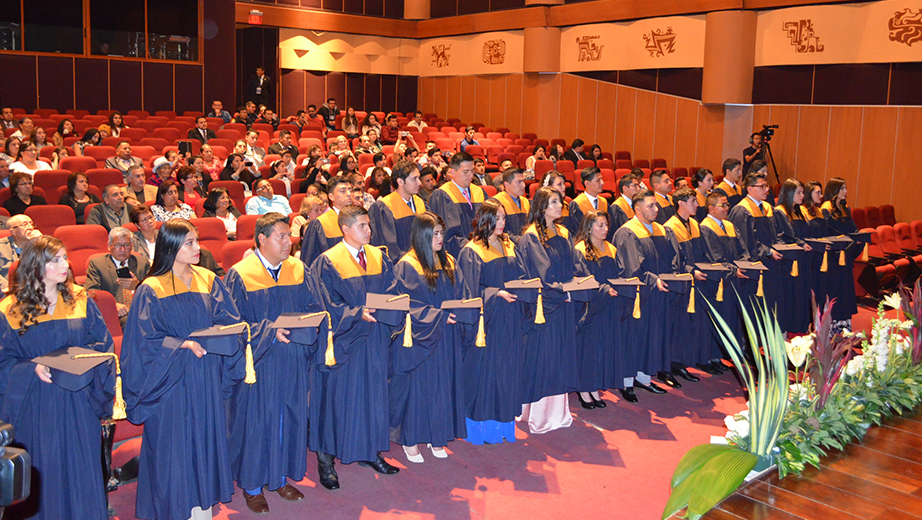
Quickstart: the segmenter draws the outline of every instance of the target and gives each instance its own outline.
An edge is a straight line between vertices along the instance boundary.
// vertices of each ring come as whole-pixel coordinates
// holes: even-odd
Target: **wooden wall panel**
[[[283,116],[296,114],[298,110],[304,110],[306,106],[304,98],[306,92],[305,83],[305,78],[306,72],[302,70],[283,70],[279,80],[280,100],[280,114]],[[227,111],[232,112],[237,107],[232,107]]]
[[[381,76],[377,74],[368,74],[365,78],[365,108],[372,111],[378,110],[381,105]],[[382,126],[385,122],[381,120]]]
[[[825,183],[828,152],[829,123],[831,112],[831,107],[806,106],[801,108],[800,117],[796,158],[796,177],[803,182],[815,180]]]
[[[899,109],[894,107],[865,107],[861,133],[861,147],[858,168],[858,191],[857,196],[849,194],[849,199],[854,204],[863,206],[888,204],[891,199],[891,192],[896,186],[893,182],[894,155],[897,130],[897,121]]]
[[[559,134],[560,113],[559,109],[559,105],[561,86],[561,75],[538,75],[538,87],[537,104],[525,106],[533,107],[538,114],[538,119],[535,130],[538,135],[544,135],[550,138],[556,138]]]
[[[922,162],[922,147],[918,145],[917,136],[922,135],[922,107],[901,107],[899,111],[894,167],[893,186],[891,202],[895,207],[897,221],[906,222],[922,218],[922,213],[919,202],[922,198],[922,184],[918,177],[919,166]]]
[[[696,144],[698,137],[698,101],[678,98],[676,113],[676,130],[675,149],[673,163],[670,163],[670,167],[678,166],[687,167],[695,164]],[[715,174],[719,174],[720,165],[704,164],[704,166],[712,170]]]
[[[110,64],[110,97],[111,109],[120,111],[124,114],[129,110],[137,109],[142,106],[142,71],[141,62],[133,61],[122,61],[112,60]],[[228,98],[225,102],[225,109],[232,110],[230,101],[234,98]]]
[[[174,110],[174,72],[172,64],[165,63],[143,62],[144,102],[143,109],[149,111],[152,115],[155,111],[162,110]]]
[[[39,106],[43,108],[53,108],[61,112],[74,108],[73,88],[74,82],[74,71],[73,58],[52,56],[38,56],[38,78]]]
[[[715,105],[699,105],[698,114],[697,145],[695,162],[692,166],[707,167],[713,171],[719,170],[723,160],[722,153],[723,119],[724,107]]]
[[[203,67],[198,65],[184,65],[174,64],[175,86],[175,101],[174,110],[180,115],[186,111],[206,112],[210,111],[210,102],[203,101]]]
[[[457,117],[467,123],[475,122],[475,112],[479,99],[476,91],[475,80],[475,76],[463,76],[461,79],[461,108],[460,113]]]
[[[863,107],[831,107],[828,154],[825,182],[834,177],[843,177],[850,187],[849,201],[856,208],[856,197],[858,193],[858,168],[862,135],[859,129],[862,125],[863,115]]]
[[[109,105],[109,61],[81,58],[75,58],[74,63],[75,70],[74,95],[77,107],[88,110],[94,114],[99,110],[107,109]],[[197,91],[201,92],[201,82]]]
[[[552,136],[564,139],[569,144],[577,137],[584,137],[577,134],[577,124],[580,113],[583,112],[579,100],[579,78],[573,75],[565,74],[560,76],[560,96],[557,105],[557,110],[560,114],[559,120],[558,129]],[[590,139],[588,135],[584,140]]]
[[[467,122],[474,123],[482,123],[488,127],[492,127],[489,120],[491,99],[490,95],[491,87],[490,76],[486,75],[476,75],[474,78],[474,84],[475,100],[473,114],[473,120]]]
[[[598,89],[598,102],[595,110],[596,114],[596,121],[595,142],[601,146],[603,152],[614,152],[615,146],[616,134],[615,136],[616,127],[618,95],[618,86],[607,82],[599,82]]]
[[[425,113],[435,112],[434,99],[434,77],[420,77],[419,82],[418,103],[419,109]]]
[[[630,151],[632,154],[632,158],[636,158],[634,155],[634,140],[636,107],[636,99],[638,90],[622,86],[618,86],[616,110],[617,117],[615,123],[615,144],[614,149],[617,151]]]
[[[655,119],[653,147],[651,158],[661,158],[665,159],[669,167],[675,166],[675,152],[677,125],[676,126],[677,104],[678,98],[664,95],[657,95],[655,107]]]
[[[634,148],[632,152],[632,157],[639,159],[652,159],[653,153],[653,146],[656,103],[657,94],[653,92],[638,89],[635,116],[635,131]]]
[[[797,147],[798,138],[800,106],[776,105],[771,107],[770,124],[780,125],[770,143],[773,156],[778,175],[782,181],[795,176]],[[769,164],[769,172],[774,171]],[[774,184],[774,176],[772,175],[772,181]]]
[[[523,75],[515,74],[506,77],[506,96],[505,101],[506,105],[505,126],[509,127],[512,131],[521,134],[524,132],[522,123],[523,103],[522,105],[523,89]]]
[[[397,111],[408,112],[417,110],[418,78],[414,76],[398,76],[397,81]]]
[[[535,133],[538,126],[538,100],[539,78],[539,74],[523,74],[523,81],[522,104],[522,118],[521,129],[522,133],[529,132]]]
[[[0,81],[0,98],[4,106],[23,109],[30,113],[38,106],[37,77],[36,71],[37,57],[33,56],[9,54],[0,54],[0,68],[7,77],[16,78],[16,81]]]
[[[347,108],[351,107],[356,110],[364,110],[364,74],[356,73],[345,73],[345,99],[338,101],[338,105]],[[416,103],[414,98],[414,105]]]
[[[381,82],[381,110],[387,113],[396,111],[397,107],[397,75],[383,75]]]
[[[490,78],[490,95],[489,126],[495,130],[501,127],[509,127],[506,118],[506,103],[507,87],[506,82],[508,75],[492,75]]]
[[[461,77],[449,77],[447,86],[446,97],[447,108],[444,116],[439,115],[445,119],[452,118],[460,118],[461,110],[461,96],[462,82]]]
[[[345,101],[346,95],[346,77],[344,73],[340,72],[330,72],[326,74],[326,87],[324,93],[315,93],[311,95],[312,102],[317,104],[318,108],[330,97],[334,97],[337,101],[337,106],[342,106]]]
[[[596,135],[598,112],[597,108],[598,102],[598,90],[600,82],[594,81],[586,78],[578,77],[578,99],[576,105],[576,119],[577,123],[575,136],[584,140],[587,144],[587,153],[588,151],[588,145],[597,144],[597,139]],[[570,104],[564,102],[562,109],[565,113]]]

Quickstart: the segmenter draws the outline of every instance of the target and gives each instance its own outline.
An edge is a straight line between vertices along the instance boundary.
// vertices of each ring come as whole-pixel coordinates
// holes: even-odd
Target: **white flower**
[[[797,401],[809,401],[810,386],[806,384],[791,384],[789,392],[789,398],[792,402]]]
[[[894,309],[899,309],[901,302],[901,296],[897,293],[891,293],[883,299],[881,303],[884,307],[888,307]]]
[[[912,321],[906,320],[908,321],[904,321],[900,324],[900,328],[904,331],[910,331],[913,327],[914,325]]]
[[[845,371],[848,376],[855,376],[861,371],[865,361],[864,355],[858,355],[849,361],[846,366]]]
[[[785,342],[785,345],[789,359],[794,366],[798,368],[802,366],[813,344],[813,335],[797,336],[789,342]]]

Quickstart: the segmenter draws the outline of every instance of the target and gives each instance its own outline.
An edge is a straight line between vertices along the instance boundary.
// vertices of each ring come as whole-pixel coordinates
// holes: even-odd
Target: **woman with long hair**
[[[86,130],[82,138],[73,144],[74,156],[84,156],[84,149],[88,146],[95,146],[100,144],[101,138],[98,130],[94,128],[91,128]]]
[[[377,191],[377,198],[379,198],[391,194],[391,180],[384,168],[379,167],[375,167],[371,174],[372,179],[368,187]]]
[[[118,111],[115,111],[110,114],[109,121],[109,125],[111,132],[111,136],[116,137],[120,137],[120,132],[124,129],[130,127],[124,124],[123,117]]]
[[[376,136],[380,134],[382,127],[375,114],[368,112],[365,118],[362,122],[362,126],[361,131],[362,135],[368,135],[369,130],[375,130]]]
[[[803,203],[800,208],[808,227],[808,236],[812,238],[819,238],[828,237],[832,235],[827,222],[823,216],[821,208],[823,201],[823,185],[819,182],[814,180],[806,183],[804,188],[805,194]],[[815,258],[813,262],[815,267],[812,289],[814,293],[817,304],[823,305],[829,295],[829,285],[837,283],[829,277],[828,263],[830,259],[837,260],[837,258],[829,245],[822,249],[814,248],[813,253]],[[826,269],[823,268],[823,259],[826,260]]]
[[[712,172],[706,168],[699,168],[691,178],[691,183],[695,191],[696,198],[698,203],[698,208],[696,212],[696,219],[699,223],[704,221],[708,213],[708,206],[706,200],[707,196],[714,187],[714,177]]]
[[[438,215],[428,211],[416,216],[411,226],[411,250],[394,266],[399,293],[410,295],[412,330],[412,348],[407,348],[402,334],[391,344],[392,374],[389,383],[391,440],[401,445],[410,462],[421,463],[424,459],[417,445],[426,443],[436,458],[447,458],[446,445],[457,437],[465,437],[461,375],[463,333],[454,313],[440,308],[443,301],[463,299],[464,286],[454,258],[443,249],[444,223]]]
[[[827,264],[829,276],[836,280],[829,288],[829,299],[836,298],[836,303],[832,308],[833,327],[835,331],[851,330],[851,318],[857,311],[857,304],[855,296],[854,278],[852,274],[854,260],[863,252],[864,244],[854,243],[838,254],[831,254]],[[839,177],[834,177],[828,181],[824,192],[821,210],[830,230],[832,235],[839,235],[857,232],[857,227],[851,215],[851,211],[846,199],[847,195],[847,185],[845,180]]]
[[[3,145],[3,150],[0,154],[0,158],[6,161],[8,165],[10,165],[17,161],[22,143],[22,139],[18,137],[9,137]]]
[[[85,224],[85,210],[90,204],[99,203],[101,202],[100,198],[94,194],[88,192],[89,186],[88,175],[78,172],[70,175],[67,180],[67,191],[59,198],[59,204],[65,205],[70,207],[74,210],[77,224]]]
[[[341,128],[342,130],[350,140],[359,136],[359,122],[356,116],[355,109],[352,107],[348,107],[345,115],[341,122]]]
[[[598,161],[604,159],[600,145],[594,143],[589,149],[588,154],[588,158],[594,162],[598,167]]]
[[[458,269],[471,297],[481,297],[483,301],[484,342],[464,351],[462,379],[464,387],[467,440],[473,444],[515,442],[514,419],[522,412],[521,385],[521,366],[526,308],[516,295],[504,289],[505,283],[522,278],[524,273],[517,260],[514,244],[505,231],[506,216],[502,204],[495,199],[488,199],[481,204],[475,216],[470,239],[462,249],[458,259]]]
[[[242,154],[232,153],[227,159],[224,167],[218,178],[223,181],[234,180],[244,183],[248,191],[254,178],[245,164],[246,160]]]
[[[774,224],[778,234],[778,242],[788,244],[796,244],[803,247],[805,251],[793,253],[794,258],[777,261],[778,268],[775,274],[778,281],[778,293],[784,302],[777,306],[779,324],[784,331],[791,333],[807,333],[811,320],[810,291],[814,284],[814,273],[819,271],[819,263],[814,266],[812,248],[803,240],[810,237],[808,224],[801,210],[804,197],[804,185],[796,179],[786,179],[782,185],[778,197],[778,203],[773,213]]]
[[[53,146],[54,143],[48,142],[48,137],[45,129],[41,127],[35,127],[28,139],[39,149],[46,147]]]
[[[73,123],[70,119],[64,119],[59,122],[56,132],[52,135],[53,142],[56,147],[64,147],[64,138],[72,137],[75,135]]]
[[[26,449],[32,458],[32,469],[39,478],[33,477],[31,495],[25,503],[7,508],[14,518],[20,510],[26,517],[45,519],[106,519],[107,508],[101,461],[100,420],[111,415],[115,391],[114,364],[102,364],[90,369],[88,384],[74,385],[74,377],[64,372],[53,372],[46,365],[33,363],[33,359],[63,348],[78,346],[102,353],[113,352],[113,342],[99,309],[83,289],[73,283],[63,242],[46,234],[33,239],[24,247],[7,296],[0,303],[0,386],[3,390],[2,416],[16,428],[16,443]]]
[[[218,218],[224,223],[228,239],[235,240],[237,220],[242,215],[234,205],[233,201],[225,188],[213,188],[209,193],[204,203],[204,210],[203,217],[214,217]]]
[[[533,179],[534,177],[534,173],[535,165],[538,160],[546,160],[546,150],[543,145],[539,145],[534,148],[531,156],[527,157],[525,166],[526,170],[530,171]]]
[[[195,217],[194,210],[188,205],[179,200],[179,191],[177,183],[171,180],[166,180],[159,186],[156,201],[151,209],[158,222],[165,222],[172,219],[190,219]]]
[[[515,250],[528,279],[539,278],[541,283],[537,304],[529,306],[527,321],[534,324],[525,332],[525,348],[523,360],[523,407],[522,420],[527,422],[531,433],[543,433],[559,428],[568,427],[572,423],[566,394],[577,387],[575,336],[576,325],[575,304],[568,302],[569,296],[560,289],[560,284],[570,282],[578,273],[576,252],[570,241],[568,229],[557,223],[564,206],[561,194],[548,186],[538,189],[532,202],[525,228]]]
[[[541,186],[550,188],[560,194],[563,205],[560,218],[558,222],[564,226],[571,235],[575,236],[579,229],[580,223],[570,216],[569,208],[569,204],[566,199],[566,180],[563,174],[555,170],[552,170],[545,173],[541,180]]]
[[[240,323],[240,314],[224,283],[209,270],[198,267],[200,248],[195,227],[184,219],[173,219],[164,223],[157,237],[156,252],[150,271],[135,293],[126,324],[122,355],[123,378],[128,417],[131,422],[144,425],[137,490],[136,517],[162,520],[183,520],[189,518],[211,518],[210,508],[218,502],[230,502],[233,488],[228,450],[224,395],[245,376],[239,348],[233,355],[219,355],[209,350],[211,338],[192,338],[191,334],[197,330]]]

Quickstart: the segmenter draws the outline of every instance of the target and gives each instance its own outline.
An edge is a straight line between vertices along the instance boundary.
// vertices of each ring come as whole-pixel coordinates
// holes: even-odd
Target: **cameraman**
[[[761,132],[755,132],[750,137],[749,141],[751,145],[743,151],[743,173],[744,175],[748,173],[752,163],[757,160],[764,161],[764,157],[763,136]]]

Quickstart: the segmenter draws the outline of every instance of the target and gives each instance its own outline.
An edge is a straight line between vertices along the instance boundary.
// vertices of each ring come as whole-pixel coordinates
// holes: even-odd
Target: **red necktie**
[[[463,195],[466,200],[469,204],[470,207],[472,207],[471,199],[469,193],[468,189],[463,189],[462,192]]]
[[[364,250],[360,250],[358,254],[358,262],[360,266],[363,270],[367,271],[367,265]]]

